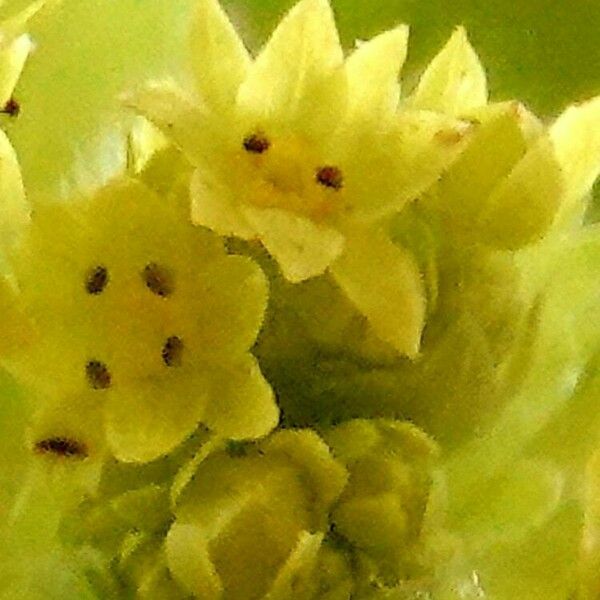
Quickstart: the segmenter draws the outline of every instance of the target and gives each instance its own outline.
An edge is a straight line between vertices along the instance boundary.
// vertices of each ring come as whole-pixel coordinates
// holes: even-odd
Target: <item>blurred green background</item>
[[[79,179],[101,175],[122,151],[122,138],[114,132],[119,119],[118,92],[150,76],[160,76],[173,72],[184,62],[185,28],[192,0],[64,0],[61,8],[37,17],[31,28],[38,45],[15,94],[23,107],[19,119],[4,117],[1,126],[7,129],[19,153],[31,194],[64,192],[75,159]],[[539,114],[553,116],[567,104],[600,93],[600,2],[596,0],[391,0],[333,0],[344,44],[350,48],[355,38],[367,38],[398,23],[407,22],[412,26],[411,48],[404,79],[409,88],[418,72],[444,42],[456,24],[464,24],[489,73],[491,93],[495,99],[520,98]],[[292,5],[293,0],[225,0],[224,4],[244,34],[250,49],[257,50],[283,13]],[[3,15],[14,12],[26,0],[8,0],[2,8]]]

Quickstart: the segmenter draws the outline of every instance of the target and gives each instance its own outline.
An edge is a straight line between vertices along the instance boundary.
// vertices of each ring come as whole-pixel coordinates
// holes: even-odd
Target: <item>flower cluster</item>
[[[400,26],[361,43],[344,55],[328,0],[302,0],[285,16],[257,57],[251,56],[217,0],[196,0],[190,24],[189,86],[172,79],[142,83],[123,93],[124,104],[137,115],[128,123],[127,160],[110,179],[66,199],[28,202],[15,151],[0,132],[2,211],[0,219],[0,363],[15,381],[25,418],[7,429],[2,449],[16,464],[6,471],[16,481],[0,493],[1,529],[13,551],[0,566],[10,597],[139,598],[222,600],[330,600],[412,598],[588,599],[598,596],[600,554],[598,420],[591,401],[598,394],[600,230],[586,216],[589,194],[600,171],[600,97],[568,108],[553,123],[545,123],[518,101],[490,102],[484,70],[462,27],[457,28],[408,94],[400,89],[399,74],[407,55],[408,27]],[[7,24],[0,42],[0,102],[8,116],[20,112],[12,92],[32,44],[22,29],[40,3]],[[41,590],[39,574],[54,572]]]

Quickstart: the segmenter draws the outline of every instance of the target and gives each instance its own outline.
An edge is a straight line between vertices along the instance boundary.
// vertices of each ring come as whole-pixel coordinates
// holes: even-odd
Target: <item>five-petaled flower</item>
[[[237,439],[254,438],[266,434],[277,424],[278,412],[272,392],[249,350],[261,326],[267,297],[267,281],[258,266],[247,257],[226,255],[218,236],[190,224],[186,198],[176,194],[160,197],[135,179],[124,178],[113,181],[90,197],[67,203],[37,204],[22,239],[9,256],[17,291],[5,283],[2,289],[5,303],[14,305],[11,326],[12,347],[5,338],[3,362],[39,399],[38,448],[85,447],[92,454],[102,451],[103,442],[97,431],[104,429],[109,450],[118,458],[127,461],[149,461],[172,450],[202,423],[219,436]],[[62,445],[47,440],[69,440]]]

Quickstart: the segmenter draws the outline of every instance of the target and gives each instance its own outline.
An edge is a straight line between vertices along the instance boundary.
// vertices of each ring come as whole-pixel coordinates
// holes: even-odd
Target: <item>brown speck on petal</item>
[[[267,151],[270,147],[270,142],[268,138],[262,134],[255,133],[248,136],[244,139],[243,144],[244,149],[248,152],[256,154],[261,154]]]
[[[86,365],[86,376],[89,384],[92,389],[105,389],[110,387],[111,383],[111,376],[106,364],[96,360],[91,360]]]
[[[88,293],[94,295],[100,294],[106,286],[109,278],[107,269],[103,266],[99,265],[90,270],[86,279],[85,288]]]
[[[322,185],[331,189],[338,190],[343,187],[343,176],[341,171],[338,167],[332,166],[323,166],[318,169],[315,177],[317,182]]]
[[[149,263],[143,270],[142,276],[149,290],[155,294],[162,297],[166,297],[172,294],[174,290],[174,285],[173,276],[169,269],[155,263]]]
[[[10,98],[6,103],[3,108],[0,112],[8,115],[11,117],[17,117],[20,112],[20,105],[15,98]]]
[[[38,441],[35,445],[36,452],[43,454],[52,454],[59,457],[72,458],[83,458],[87,457],[87,450],[84,444],[76,440],[58,436],[60,437],[52,437]]]
[[[451,128],[439,130],[434,136],[436,140],[444,144],[453,145],[458,143],[463,140],[470,128],[469,126],[464,126],[459,128]]]
[[[183,342],[178,336],[171,336],[166,341],[161,352],[162,359],[166,366],[171,367],[181,365],[182,359],[182,355],[184,348]]]

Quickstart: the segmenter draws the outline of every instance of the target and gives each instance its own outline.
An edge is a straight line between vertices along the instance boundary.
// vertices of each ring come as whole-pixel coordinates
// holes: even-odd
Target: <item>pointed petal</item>
[[[416,198],[436,182],[460,154],[467,144],[473,129],[471,125],[448,116],[426,111],[404,111],[385,129],[367,128],[363,131],[350,130],[335,137],[340,155],[338,163],[344,174],[344,194],[353,216],[360,219],[375,220],[397,212],[408,202]]]
[[[119,387],[117,382],[114,390],[109,390],[106,399],[104,414],[108,445],[117,458],[125,462],[149,462],[167,453],[173,449],[195,430],[204,415],[207,398],[207,385],[205,375],[197,372],[197,367],[189,365],[185,367],[175,367],[176,371],[172,375],[140,382],[128,387],[124,386]]]
[[[471,238],[478,236],[480,232],[475,225],[478,217],[485,206],[485,202],[496,186],[505,178],[524,155],[527,149],[526,143],[515,112],[507,105],[481,115],[482,121],[475,128],[468,145],[443,177],[428,200],[442,216],[444,225],[463,236]],[[492,153],[489,148],[495,148]]]
[[[485,208],[480,216],[478,228],[483,239],[492,244],[506,249],[515,249],[538,240],[545,235],[554,220],[562,198],[564,186],[561,180],[560,168],[554,157],[552,145],[547,138],[542,138],[523,158],[485,201]]]
[[[191,200],[191,210],[192,220],[195,224],[204,226],[223,236],[235,236],[245,239],[251,239],[256,236],[256,232],[246,219],[240,206],[232,195],[230,190],[216,178],[211,176],[205,169],[197,169],[193,175],[190,188]]]
[[[322,274],[335,259],[341,254],[344,243],[343,236],[337,231],[331,228],[316,224],[306,218],[284,211],[276,209],[258,209],[251,207],[244,207],[244,214],[256,231],[262,242],[269,252],[277,261],[286,279],[292,282],[298,282]]]
[[[247,51],[229,19],[217,0],[198,0],[195,4],[195,10],[193,15],[190,44],[192,64],[197,88],[203,99],[211,108],[225,112],[230,110],[240,85],[244,79],[251,61]]]
[[[29,4],[19,12],[2,22],[0,29],[3,39],[8,40],[14,39],[23,34],[29,22],[43,9],[48,10],[54,10],[63,0],[38,0]]]
[[[480,124],[486,124],[495,119],[503,115],[511,115],[518,125],[522,133],[524,139],[529,143],[533,143],[545,132],[546,128],[543,122],[524,104],[516,100],[507,100],[509,101],[494,102],[473,109],[466,113],[465,118]]]
[[[204,163],[211,164],[227,143],[227,138],[222,124],[204,106],[200,105],[188,96],[171,81],[152,82],[123,95],[122,100],[126,106],[132,108],[162,130],[169,139],[181,149],[191,162],[196,165]]]
[[[377,335],[400,352],[412,357],[418,353],[425,314],[425,296],[419,271],[413,258],[403,249],[395,245],[381,233],[356,230],[347,236],[345,252],[332,266],[331,270],[335,279],[350,299],[366,317]]]
[[[0,131],[0,237],[2,245],[1,250],[2,255],[14,244],[25,230],[30,218],[30,210],[26,197],[19,165],[15,151],[4,132]]]
[[[276,427],[279,420],[279,412],[273,392],[262,374],[255,358],[248,354],[230,366],[214,367],[210,374],[210,382],[211,390],[204,423],[219,436],[232,439],[254,439],[264,436]]]
[[[464,28],[458,27],[444,47],[431,62],[422,76],[415,92],[410,99],[410,104],[416,108],[437,111],[456,116],[461,116],[466,112],[472,109],[486,104],[488,95],[485,72],[476,53],[469,42]]]
[[[367,42],[360,45],[346,61],[346,71],[348,79],[348,111],[354,117],[381,120],[392,115],[397,108],[400,95],[399,74],[407,55],[408,33],[408,27],[403,25],[384,33]]]
[[[3,107],[11,97],[15,87],[24,67],[26,61],[33,46],[32,42],[28,35],[24,34],[14,40],[8,46],[0,48],[0,107]]]
[[[162,132],[146,119],[142,117],[136,117],[133,123],[127,139],[127,165],[130,173],[134,176],[139,175],[157,153],[164,149],[170,144]]]
[[[557,162],[560,166],[562,179],[564,183],[565,195],[562,201],[561,211],[561,217],[566,218],[582,204],[586,195],[591,189],[600,172],[600,96],[585,103],[568,108],[556,121],[550,128],[550,138],[553,144]],[[584,205],[579,211],[586,210]]]
[[[238,104],[242,112],[255,120],[300,127],[303,133],[322,136],[337,123],[346,98],[345,75],[343,68],[343,56],[332,12],[328,0],[301,0],[283,19],[250,69],[247,78],[239,89]]]

